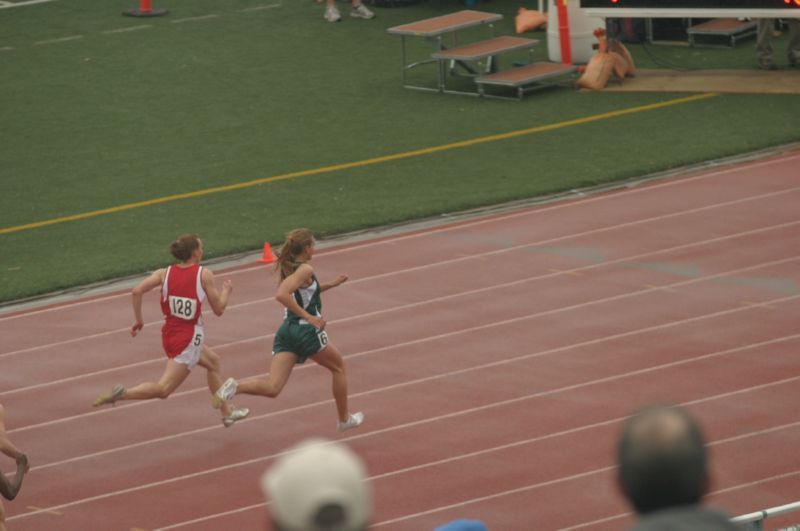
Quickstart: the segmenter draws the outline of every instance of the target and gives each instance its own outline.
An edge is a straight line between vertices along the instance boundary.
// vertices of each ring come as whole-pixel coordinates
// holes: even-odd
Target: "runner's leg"
[[[287,382],[292,371],[298,359],[296,355],[290,352],[279,352],[272,357],[270,371],[266,378],[262,379],[260,378],[243,381],[238,384],[237,394],[248,394],[264,396],[274,398],[278,396]]]
[[[187,378],[190,373],[189,367],[185,364],[169,359],[164,372],[158,382],[147,382],[139,384],[127,390],[120,398],[120,400],[140,400],[158,398],[165,399]]]
[[[339,421],[344,422],[349,419],[347,381],[345,365],[341,354],[333,344],[329,343],[324,349],[310,358],[320,365],[328,369],[332,375],[332,388],[333,394],[336,404]]]
[[[223,383],[220,373],[220,358],[215,352],[204,344],[202,348],[200,359],[198,363],[201,367],[205,368],[207,372],[207,384],[213,396]],[[223,417],[230,415],[230,405],[226,402],[222,402],[220,409]]]

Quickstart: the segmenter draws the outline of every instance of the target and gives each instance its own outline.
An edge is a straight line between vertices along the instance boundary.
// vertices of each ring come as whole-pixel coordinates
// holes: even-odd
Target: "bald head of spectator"
[[[624,494],[638,514],[643,515],[665,509],[699,504],[709,488],[707,469],[707,456],[704,438],[699,426],[685,409],[670,405],[652,405],[638,411],[626,421],[618,444],[619,484]]]

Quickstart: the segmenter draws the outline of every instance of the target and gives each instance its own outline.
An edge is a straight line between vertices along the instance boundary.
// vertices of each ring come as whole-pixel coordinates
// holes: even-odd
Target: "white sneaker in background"
[[[336,22],[341,20],[341,16],[339,10],[334,6],[327,6],[325,12],[324,18],[329,22]]]
[[[365,6],[364,7],[363,3],[352,7],[350,12],[350,16],[356,18],[371,19],[375,17],[375,14]]]

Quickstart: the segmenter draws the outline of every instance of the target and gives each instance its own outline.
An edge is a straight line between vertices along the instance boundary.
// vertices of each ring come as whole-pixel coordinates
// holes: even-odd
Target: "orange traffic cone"
[[[261,263],[271,263],[275,261],[275,258],[272,252],[271,248],[270,243],[266,242],[268,243],[264,243],[263,254],[262,258],[256,260]]]
[[[123,12],[123,15],[137,17],[152,17],[165,15],[169,12],[165,9],[152,9],[151,0],[140,0],[138,9],[129,9]]]

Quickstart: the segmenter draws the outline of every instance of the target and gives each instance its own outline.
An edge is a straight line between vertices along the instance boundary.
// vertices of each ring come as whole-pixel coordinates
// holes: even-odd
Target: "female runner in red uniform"
[[[161,286],[161,309],[165,316],[165,322],[162,328],[162,344],[168,359],[166,369],[158,382],[145,382],[128,389],[120,385],[115,386],[110,393],[99,396],[93,403],[94,408],[105,404],[114,404],[119,400],[140,400],[156,398],[166,398],[182,383],[197,364],[206,369],[208,386],[212,394],[222,385],[219,356],[204,344],[204,335],[201,311],[203,303],[206,299],[216,315],[221,316],[225,311],[232,288],[231,280],[225,280],[221,294],[215,287],[213,272],[199,265],[203,254],[203,243],[197,235],[183,235],[170,246],[171,254],[181,263],[154,272],[132,290],[135,320],[130,335],[135,336],[143,328],[142,301],[144,293]],[[248,408],[234,409],[228,403],[213,403],[221,409],[225,428],[246,417],[249,412]]]

